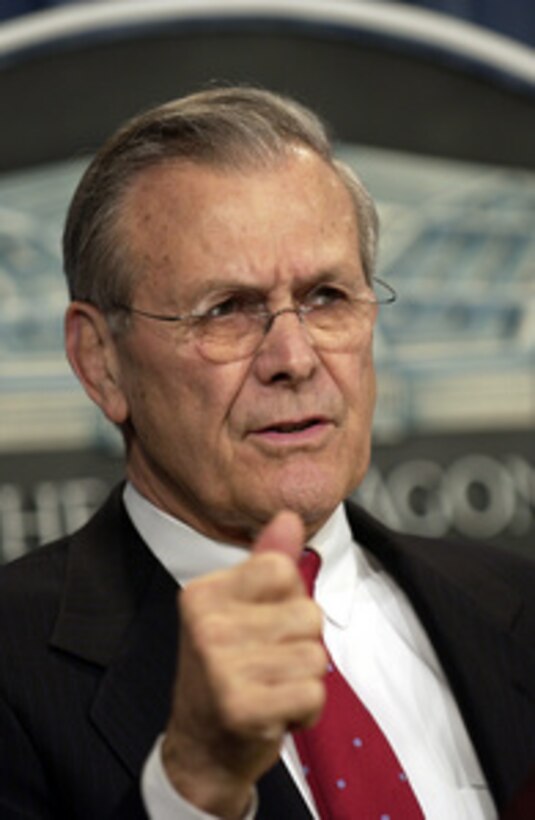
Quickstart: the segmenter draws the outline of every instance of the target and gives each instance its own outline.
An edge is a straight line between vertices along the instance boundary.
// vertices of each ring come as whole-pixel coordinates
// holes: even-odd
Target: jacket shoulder
[[[526,554],[482,541],[471,541],[452,538],[428,538],[395,531],[386,526],[360,507],[350,501],[346,506],[349,521],[356,541],[378,558],[387,570],[411,591],[417,586],[419,592],[426,583],[440,583],[466,598],[484,614],[514,624],[517,637],[533,644],[535,637],[535,559]]]

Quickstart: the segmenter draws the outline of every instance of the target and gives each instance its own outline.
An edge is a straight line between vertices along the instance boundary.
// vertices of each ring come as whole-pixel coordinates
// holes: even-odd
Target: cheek
[[[163,434],[171,437],[185,450],[203,449],[205,453],[216,449],[220,450],[226,446],[229,417],[240,393],[243,380],[243,365],[216,365],[205,361],[198,356],[179,356],[155,370],[154,365],[144,373],[144,388],[136,388],[139,393],[144,392],[143,398],[154,422],[158,424]]]
[[[143,344],[135,337],[125,351],[122,369],[122,386],[128,404],[129,420],[135,437],[146,442],[154,441],[161,435],[168,435],[171,421],[186,404],[181,399],[181,384],[176,367],[176,358],[167,354],[165,347],[159,343],[157,349],[154,343],[154,337],[146,335],[142,337]]]
[[[369,350],[364,356],[360,357],[358,365],[353,371],[347,385],[346,399],[348,407],[348,420],[346,429],[345,446],[340,461],[345,457],[348,471],[348,480],[345,495],[349,494],[353,489],[361,483],[369,465],[371,449],[373,416],[376,397],[376,376],[371,353]]]
[[[236,363],[217,365],[198,358],[193,362],[187,361],[177,367],[176,381],[173,391],[174,402],[180,414],[195,416],[207,426],[212,425],[221,428],[232,413],[233,409],[241,394],[244,381],[243,363]]]
[[[366,409],[369,416],[372,417],[375,406],[377,388],[375,368],[372,357],[371,351],[369,351],[362,368],[362,389],[367,398]]]
[[[376,392],[376,382],[371,347],[368,346],[365,350],[360,351],[357,356],[353,355],[346,361],[339,364],[338,368],[331,371],[345,402],[348,416],[355,422],[362,424],[371,421],[375,404]],[[360,433],[366,433],[361,428]]]

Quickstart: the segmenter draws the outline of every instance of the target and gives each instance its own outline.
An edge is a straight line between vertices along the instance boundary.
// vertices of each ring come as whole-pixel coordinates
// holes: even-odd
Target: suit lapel
[[[283,818],[291,818],[291,820],[312,820],[312,817],[291,776],[283,763],[280,761],[260,779],[257,785],[259,798],[259,811],[255,816],[255,820],[279,820]]]
[[[103,508],[73,539],[70,547],[65,587],[60,611],[51,641],[53,647],[85,661],[101,666],[104,672],[91,709],[91,719],[99,732],[133,775],[138,776],[141,766],[157,735],[163,730],[169,713],[171,690],[175,669],[177,645],[176,583],[161,567],[134,530],[122,504],[122,487],[115,490]]]
[[[170,712],[171,698],[176,665],[177,640],[176,585],[171,577],[158,568],[154,573],[140,609],[117,654],[108,668],[103,678],[92,708],[91,717],[95,725],[134,776],[138,775],[157,735],[163,732]]]

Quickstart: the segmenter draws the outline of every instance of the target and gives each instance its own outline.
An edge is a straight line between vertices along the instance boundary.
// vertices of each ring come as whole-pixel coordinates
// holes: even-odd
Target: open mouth
[[[319,425],[323,425],[327,422],[324,418],[316,417],[311,417],[306,419],[295,421],[282,422],[267,426],[256,431],[261,434],[265,434],[286,435],[300,433],[311,430]]]

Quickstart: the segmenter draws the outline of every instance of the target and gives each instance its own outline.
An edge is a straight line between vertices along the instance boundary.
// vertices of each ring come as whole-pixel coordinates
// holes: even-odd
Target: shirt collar
[[[184,586],[198,576],[221,569],[230,568],[247,559],[250,550],[244,547],[218,541],[208,538],[181,521],[158,508],[139,493],[131,483],[127,482],[124,492],[125,507],[135,527],[157,559],[180,585]],[[371,571],[363,552],[355,547],[344,507],[341,503],[324,525],[310,541],[309,545],[319,553],[322,562],[316,583],[315,597],[328,619],[341,627],[348,625],[356,587],[359,581]]]
[[[371,573],[372,569],[365,555],[355,542],[348,522],[345,508],[341,503],[326,523],[310,541],[310,546],[316,550],[323,561],[316,581],[315,598],[329,621],[342,628],[349,624],[357,586],[363,579]]]
[[[180,520],[159,509],[138,492],[134,486],[128,482],[124,491],[124,501],[126,509],[135,527],[157,559],[181,586],[185,586],[196,577],[216,570],[234,567],[248,557],[248,548],[216,541],[201,534]]]

